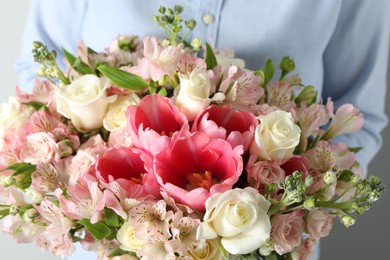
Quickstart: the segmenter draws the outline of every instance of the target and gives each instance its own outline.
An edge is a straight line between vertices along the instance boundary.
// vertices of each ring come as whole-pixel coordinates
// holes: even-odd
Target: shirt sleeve
[[[16,69],[19,73],[20,81],[19,86],[26,91],[31,91],[33,86],[33,80],[40,65],[34,62],[32,54],[32,42],[39,41],[48,46],[49,50],[55,50],[59,56],[57,60],[61,61],[61,46],[74,53],[78,42],[80,38],[83,27],[83,21],[87,7],[87,0],[31,0],[26,24],[23,35],[20,57],[16,64]]]
[[[341,9],[339,19],[332,37],[324,54],[324,79],[323,98],[332,97],[335,103],[335,108],[345,103],[352,103],[363,113],[365,120],[363,129],[356,133],[348,134],[338,137],[334,141],[342,141],[347,143],[349,147],[360,147],[364,148],[356,155],[364,170],[382,145],[381,132],[388,122],[384,110],[385,103],[387,66],[389,45],[390,9],[390,1],[386,0],[368,1],[345,0]]]

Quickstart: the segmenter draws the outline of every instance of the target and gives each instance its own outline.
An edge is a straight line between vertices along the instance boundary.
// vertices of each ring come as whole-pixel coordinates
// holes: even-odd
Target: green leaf
[[[166,89],[163,87],[158,91],[158,93],[160,96],[164,96],[164,97],[168,95],[166,94],[168,94]]]
[[[339,181],[346,182],[350,182],[353,176],[355,176],[355,173],[350,170],[343,170],[340,174],[338,178]]]
[[[87,230],[94,238],[98,240],[102,240],[111,235],[111,229],[104,223],[100,221],[96,223],[92,224],[89,219],[82,219],[77,222],[78,223],[84,226]]]
[[[105,221],[108,226],[114,227],[118,227],[122,224],[120,224],[119,216],[113,210],[109,208],[105,208],[104,211],[104,215]]]
[[[37,101],[30,101],[32,102],[24,103],[23,104],[33,108],[36,111],[40,111],[41,109],[46,107],[44,103]]]
[[[213,51],[209,44],[206,41],[206,56],[205,60],[206,62],[207,70],[213,69],[218,63]]]
[[[145,88],[149,86],[147,82],[141,77],[137,75],[119,69],[113,68],[107,65],[100,65],[97,69],[117,86],[123,88],[135,91],[141,91],[145,89]]]
[[[95,76],[95,72],[85,63],[78,57],[76,57],[69,52],[64,48],[62,48],[64,55],[70,64],[72,68],[80,74],[83,75],[90,74],[94,74]]]
[[[121,249],[120,247],[116,247],[118,248],[114,248],[111,252],[109,256],[110,257],[120,256],[123,255],[128,254],[130,253],[126,251]]]
[[[264,74],[264,86],[265,86],[271,81],[274,74],[274,65],[271,59],[267,58],[265,65]]]
[[[14,175],[18,170],[18,172],[22,172],[30,170],[33,171],[35,171],[36,168],[37,167],[29,163],[22,162],[18,162],[10,165],[5,169],[8,170],[13,170],[15,171]]]
[[[357,153],[363,149],[362,147],[348,147],[348,149],[351,153],[352,152],[356,154]]]

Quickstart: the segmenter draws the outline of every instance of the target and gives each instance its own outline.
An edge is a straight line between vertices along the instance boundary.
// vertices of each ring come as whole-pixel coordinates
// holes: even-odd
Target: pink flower
[[[150,78],[155,81],[157,81],[165,75],[172,76],[175,71],[178,60],[181,53],[182,45],[175,46],[171,45],[163,47],[157,38],[153,37],[145,37],[144,40],[144,55],[145,57],[138,60],[138,64],[139,70],[140,75],[146,79]]]
[[[100,156],[106,149],[106,143],[102,139],[100,135],[95,136],[91,137],[82,145],[79,148],[76,155],[72,159],[71,163],[69,163],[68,171],[70,178],[70,183],[75,183],[80,176],[89,172],[90,168],[95,164],[97,160]]]
[[[109,148],[122,147],[129,147],[132,145],[132,141],[129,133],[127,129],[125,128],[123,129],[116,129],[110,132],[108,143],[107,143]]]
[[[120,148],[113,148],[108,150],[100,157],[95,166],[95,176],[101,181],[107,183],[117,180],[121,182],[126,182],[127,185],[142,185],[145,190],[156,197],[161,197],[159,192],[160,188],[153,173],[148,173],[145,167],[144,162],[141,158],[141,152],[135,148],[134,149],[122,147]],[[152,169],[152,166],[148,167]]]
[[[271,237],[275,243],[275,251],[281,255],[292,251],[301,244],[302,236],[305,229],[304,212],[303,210],[296,210],[292,212],[285,214],[277,214],[273,216],[272,221]]]
[[[44,132],[37,132],[39,133],[34,133],[27,136],[23,152],[22,150],[24,161],[33,164],[44,163],[48,163],[52,160],[57,156],[59,157],[58,152],[58,148],[56,143],[52,134]]]
[[[174,139],[188,133],[189,126],[186,118],[170,100],[170,99],[155,94],[153,95],[148,95],[143,98],[138,106],[132,105],[127,109],[126,113],[130,135],[135,147],[143,149],[153,155],[155,155],[167,146],[171,138]]]
[[[315,244],[312,239],[306,239],[304,240],[303,240],[300,246],[296,247],[292,253],[291,252],[292,258],[292,259],[303,260],[309,260],[311,256],[312,256],[314,252],[313,249],[314,244]]]
[[[247,151],[253,139],[255,129],[257,125],[257,120],[254,115],[248,112],[243,112],[235,110],[229,105],[220,106],[212,105],[198,115],[192,127],[192,132],[200,131],[206,133],[211,138],[215,139],[220,138],[225,140],[230,143],[234,147],[241,144],[244,148],[244,151]]]
[[[356,154],[352,152],[350,152],[346,144],[344,143],[332,143],[331,146],[332,153],[333,153],[336,159],[336,164],[339,169],[339,170],[348,169],[353,165],[356,159]]]
[[[246,169],[248,173],[248,182],[251,186],[260,191],[264,191],[266,185],[273,183],[279,184],[284,178],[285,174],[284,170],[280,166],[280,164],[274,161],[256,161],[256,155],[251,155],[247,164]]]
[[[305,157],[297,155],[295,155],[288,160],[281,165],[281,168],[285,171],[286,175],[291,175],[293,172],[298,171],[302,173],[303,173],[304,176],[307,175],[310,169],[310,165],[308,160]]]
[[[321,172],[324,173],[333,168],[336,164],[336,159],[332,151],[330,143],[326,141],[321,141],[317,143],[316,147],[306,152],[305,156],[307,157],[309,161],[312,168]]]
[[[319,210],[315,209],[315,210],[310,211],[307,217],[306,224],[306,228],[309,233],[313,239],[317,242],[318,242],[321,237],[324,237],[328,236],[332,228],[334,221],[334,215],[330,215],[327,211]]]
[[[170,195],[177,201],[198,210],[205,210],[205,202],[212,194],[229,190],[232,188],[233,184],[237,182],[242,170],[243,164],[241,155],[243,151],[241,145],[232,149],[231,145],[225,141],[220,139],[211,139],[205,134],[200,132],[196,132],[185,138],[182,138],[173,143],[171,147],[162,151],[155,157],[155,172],[157,180],[167,192]]]
[[[51,82],[52,81],[46,80],[42,81],[37,78],[35,78],[34,85],[32,92],[32,94],[27,93],[22,90],[18,87],[16,89],[16,95],[20,103],[28,103],[33,101],[37,101],[42,103],[46,105],[49,109],[49,111],[56,113],[56,102],[55,93],[57,88],[58,87]]]
[[[267,98],[267,104],[271,106],[276,106],[285,111],[289,111],[293,108],[295,107],[295,102],[291,101],[292,91],[292,87],[286,82],[280,81],[276,81],[267,85],[267,89],[268,93]]]
[[[240,68],[236,66],[231,66],[227,71],[227,78],[223,80],[220,86],[219,91],[225,94],[226,97],[225,101],[229,102],[236,109],[246,111],[250,111],[251,107],[256,105],[258,101],[264,99],[264,89],[260,85],[260,79],[254,75],[254,71],[248,71]]]
[[[338,108],[334,117],[329,127],[324,136],[327,141],[337,135],[344,133],[349,133],[354,132],[358,130],[362,127],[364,122],[363,115],[357,108],[350,104],[345,104]]]
[[[300,107],[296,111],[299,123],[303,134],[306,138],[312,135],[316,136],[320,131],[319,127],[324,125],[329,122],[331,116],[328,112],[325,105],[321,104],[315,103],[308,107],[307,107],[306,103],[302,103]]]

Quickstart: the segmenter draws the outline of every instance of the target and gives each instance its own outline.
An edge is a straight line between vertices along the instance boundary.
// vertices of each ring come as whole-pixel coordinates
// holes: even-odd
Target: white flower
[[[84,75],[71,83],[71,84],[60,88],[56,94],[57,102],[57,110],[64,116],[70,119],[75,126],[79,131],[84,132],[95,129],[100,128],[107,110],[108,104],[114,102],[117,96],[106,97],[106,90],[110,83],[106,78],[99,78],[94,75]]]
[[[215,56],[217,60],[218,65],[221,65],[222,67],[222,71],[224,71],[231,66],[236,66],[240,68],[244,68],[245,66],[245,62],[243,59],[235,58],[230,57],[225,55],[215,54]]]
[[[204,109],[214,100],[223,100],[225,96],[215,95],[213,99],[209,98],[210,93],[211,83],[209,78],[205,71],[200,69],[195,69],[188,75],[180,75],[180,86],[178,90],[179,92],[175,102],[180,111],[186,115],[189,121],[193,121],[198,114]]]
[[[296,125],[290,113],[281,110],[277,110],[259,118],[261,122],[257,127],[255,133],[255,139],[251,147],[251,153],[256,155],[258,159],[267,160],[283,161],[292,157],[295,147],[299,144],[301,131],[298,125]]]
[[[218,235],[222,237],[221,242],[224,248],[231,254],[247,254],[261,247],[264,242],[270,237],[271,224],[267,212],[271,203],[264,198],[258,191],[250,187],[243,189],[235,189],[222,193],[213,194],[206,202],[206,211],[203,222],[198,228],[197,235],[197,239],[215,239]]]
[[[17,130],[25,124],[29,118],[32,112],[32,109],[27,109],[22,112],[20,110],[20,104],[15,97],[9,97],[8,103],[1,103],[0,106],[0,150],[3,150],[4,136],[11,130]]]
[[[132,93],[126,96],[122,96],[118,97],[116,101],[113,103],[109,105],[108,110],[103,120],[103,125],[106,130],[111,131],[125,127],[127,122],[125,112],[129,105],[138,105],[140,102],[140,98],[134,93]]]
[[[135,227],[128,222],[124,223],[117,233],[117,238],[120,243],[120,248],[124,250],[132,252],[136,252],[140,250],[145,241],[136,239],[134,233],[135,235]]]

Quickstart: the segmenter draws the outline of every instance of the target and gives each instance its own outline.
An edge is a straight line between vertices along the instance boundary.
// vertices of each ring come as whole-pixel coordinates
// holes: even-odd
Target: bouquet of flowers
[[[363,115],[350,104],[343,105],[334,112],[332,100],[318,101],[315,87],[303,85],[298,75],[290,75],[294,68],[294,61],[286,55],[279,64],[280,75],[278,80],[272,80],[276,75],[273,61],[267,60],[263,69],[253,71],[246,68],[244,61],[233,57],[233,51],[217,50],[197,39],[187,40],[188,33],[179,38],[179,33],[185,26],[190,33],[196,21],[182,21],[180,5],[173,8],[161,7],[154,19],[167,34],[167,38],[146,37],[142,42],[137,36],[121,36],[114,40],[104,52],[95,52],[80,42],[78,57],[63,49],[67,69],[59,69],[55,53],[39,42],[34,43],[34,59],[42,65],[37,74],[46,80],[36,79],[31,95],[17,88],[16,97],[1,105],[0,152],[0,193],[2,200],[0,207],[1,229],[20,242],[35,242],[42,249],[57,255],[73,254],[75,243],[81,243],[86,250],[96,251],[99,259],[237,259],[308,259],[314,244],[329,234],[336,216],[348,227],[355,223],[355,213],[363,214],[386,188],[376,176],[363,177],[355,155],[359,148],[350,148],[345,143],[331,142],[336,135],[356,131],[363,126]]]

